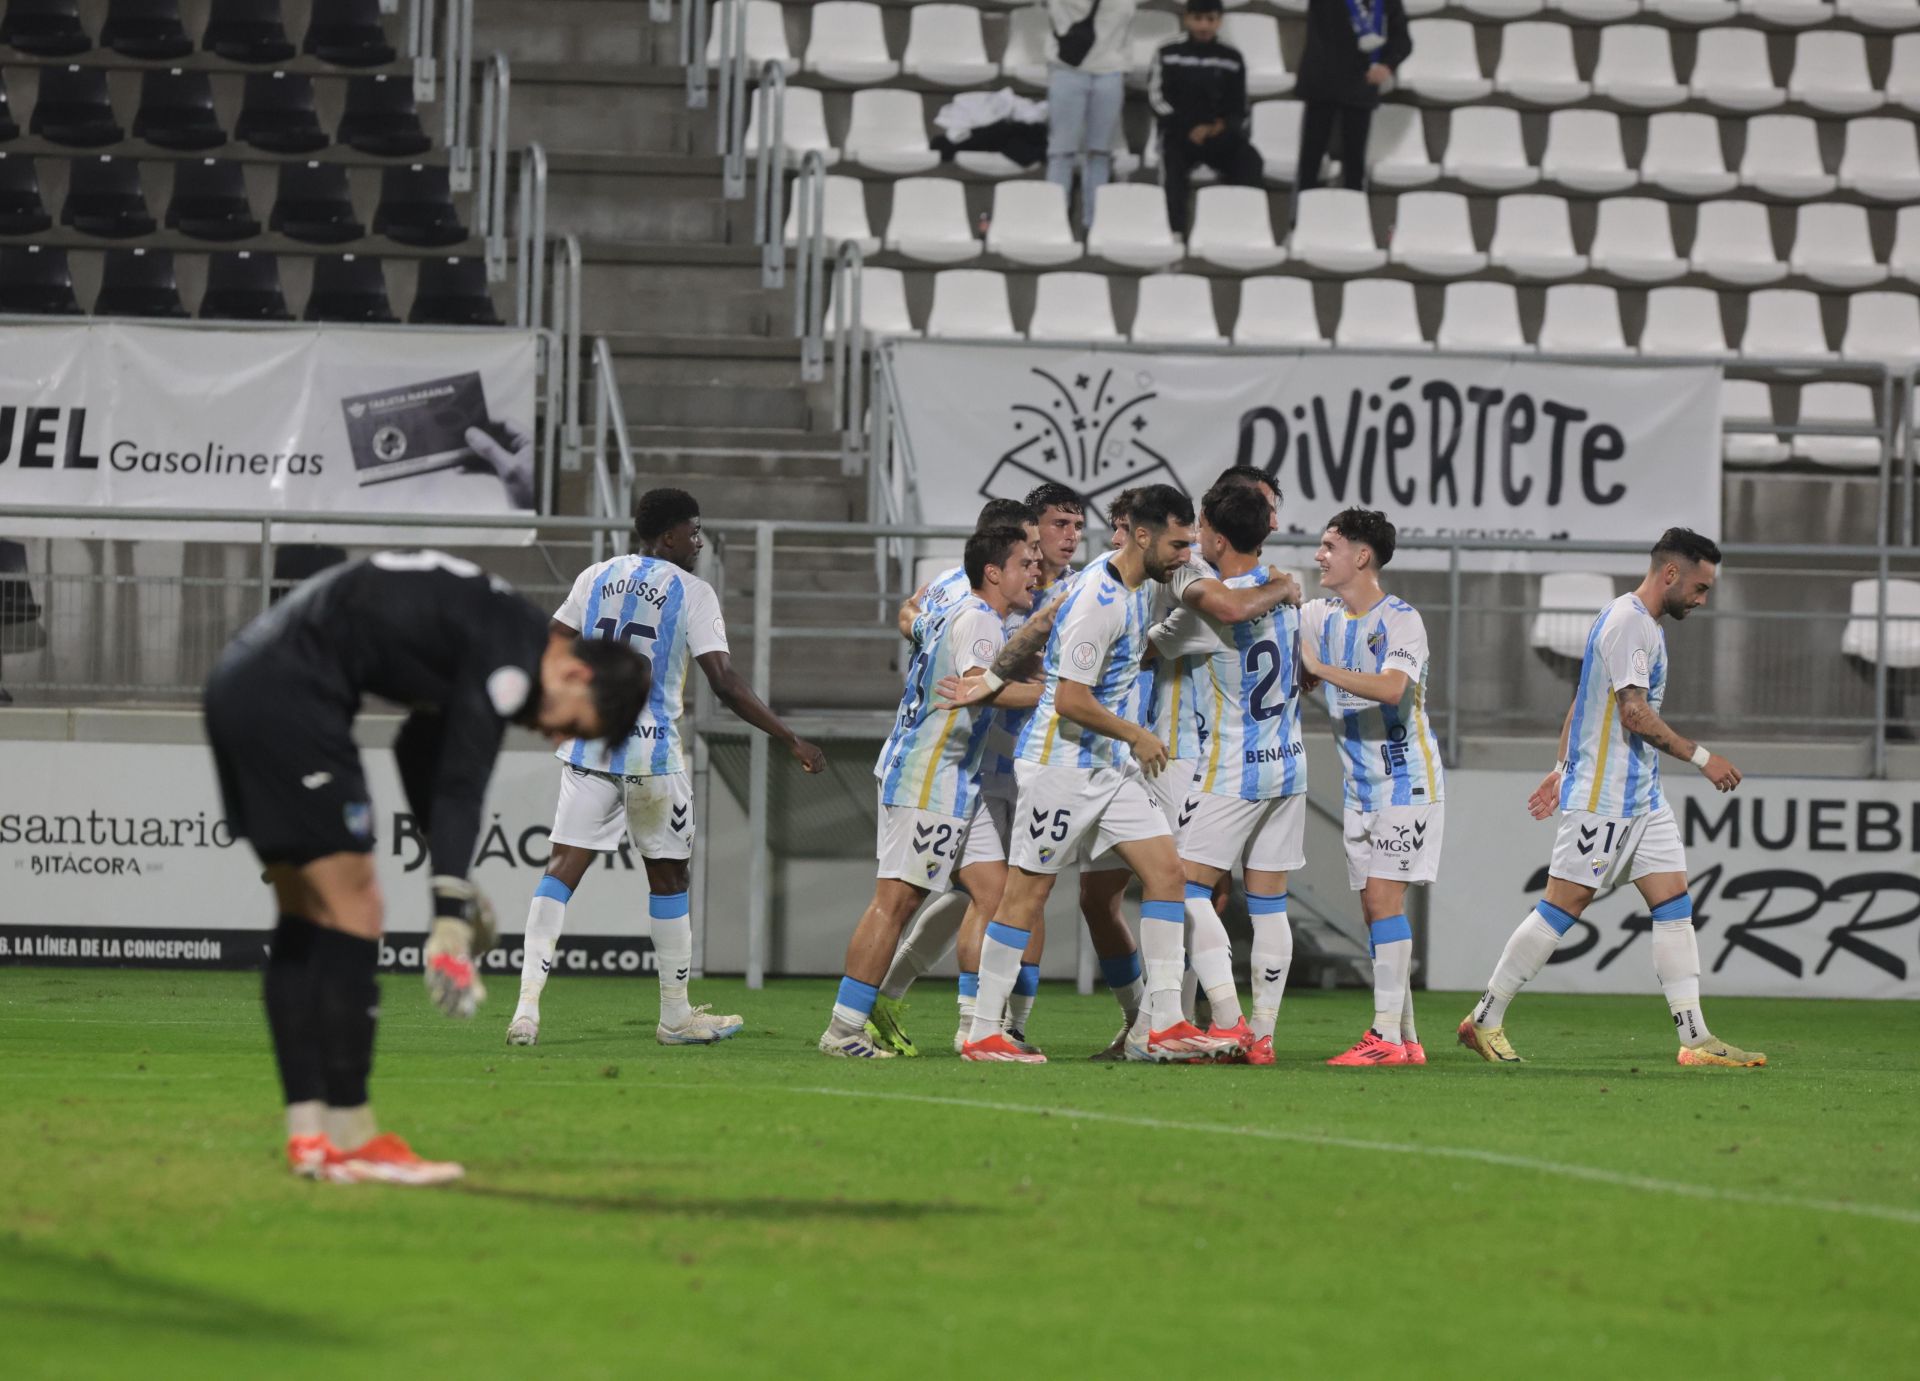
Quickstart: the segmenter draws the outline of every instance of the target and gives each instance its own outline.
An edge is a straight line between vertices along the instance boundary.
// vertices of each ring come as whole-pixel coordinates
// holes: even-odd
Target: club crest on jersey
[[[1056,850],[1050,846],[1042,845],[1038,850],[1038,857],[1043,864],[1050,864],[1053,860],[1056,854]]]
[[[343,806],[343,822],[348,832],[355,838],[362,841],[370,841],[373,836],[373,817],[370,802],[349,802]]]
[[[1367,635],[1366,643],[1367,651],[1376,658],[1380,656],[1386,645],[1386,634],[1383,626],[1377,624]]]
[[[1090,670],[1095,666],[1099,655],[1098,650],[1092,642],[1083,642],[1075,646],[1072,655],[1075,665],[1083,671]]]
[[[930,880],[936,878],[940,871],[940,864],[935,860],[928,860],[925,866],[926,875]]]

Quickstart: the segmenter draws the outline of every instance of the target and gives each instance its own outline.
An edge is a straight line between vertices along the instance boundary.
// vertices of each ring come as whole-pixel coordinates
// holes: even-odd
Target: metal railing
[[[412,65],[413,96],[416,103],[432,103],[436,98],[438,72],[435,42],[435,0],[412,0],[408,12],[407,35],[407,54]]]
[[[723,196],[732,201],[745,196],[745,131],[748,115],[746,32],[746,5],[736,3],[728,6],[720,33],[719,72],[719,107],[715,124],[717,152],[723,159]]]
[[[755,243],[761,247],[762,286],[771,290],[784,286],[785,259],[784,246],[784,113],[785,71],[778,62],[770,60],[762,66],[759,94],[760,114],[755,162],[754,226]]]
[[[488,281],[499,282],[505,278],[508,253],[508,129],[511,82],[511,67],[505,55],[497,51],[489,58],[483,79],[478,162],[478,187],[475,195],[476,229],[483,239]]]
[[[801,375],[804,382],[820,382],[825,376],[824,305],[827,242],[824,231],[826,181],[825,162],[820,152],[812,149],[804,155],[794,189],[796,246],[793,324],[794,335],[801,341]],[[784,230],[779,230],[775,249],[783,250]]]
[[[833,324],[832,383],[833,400],[832,427],[842,438],[842,474],[851,477],[860,474],[867,428],[867,392],[869,363],[863,313],[864,254],[858,242],[842,241],[835,258],[830,296]]]
[[[442,37],[444,60],[443,142],[448,151],[450,185],[454,192],[471,190],[473,179],[472,126],[473,40],[473,0],[447,0]]]
[[[708,103],[709,69],[707,55],[709,24],[709,0],[681,0],[681,20],[678,37],[678,57],[686,72],[686,100],[689,109],[705,109]]]
[[[611,347],[606,337],[596,337],[593,347],[593,374],[595,403],[592,457],[594,506],[598,519],[622,525],[630,523],[636,467]],[[594,560],[602,560],[601,533],[594,536]],[[610,479],[608,472],[609,442],[616,471]]]

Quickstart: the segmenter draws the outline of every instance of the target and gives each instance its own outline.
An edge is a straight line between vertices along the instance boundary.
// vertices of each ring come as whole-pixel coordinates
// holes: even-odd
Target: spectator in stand
[[[1187,0],[1184,21],[1187,38],[1164,46],[1155,55],[1149,83],[1149,101],[1158,120],[1162,144],[1163,180],[1171,229],[1180,237],[1188,231],[1191,170],[1197,163],[1213,168],[1228,184],[1259,186],[1264,166],[1249,137],[1245,60],[1237,49],[1218,40],[1223,11],[1222,0]]]
[[[1363,191],[1366,184],[1366,150],[1372,115],[1400,64],[1412,53],[1412,43],[1402,0],[1308,0],[1306,41],[1299,68],[1295,95],[1304,103],[1296,187],[1303,191],[1317,186],[1336,122],[1339,126],[1342,177],[1345,187]]]
[[[1139,0],[1043,0],[1051,31],[1048,43],[1048,139],[1047,179],[1061,187],[1070,200],[1076,171],[1081,175],[1081,225],[1091,226],[1098,189],[1109,180],[1112,149],[1118,135],[1126,75],[1132,64],[1127,34]]]

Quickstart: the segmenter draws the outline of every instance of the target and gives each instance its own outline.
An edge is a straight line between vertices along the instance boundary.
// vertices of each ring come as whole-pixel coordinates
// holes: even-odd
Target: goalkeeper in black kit
[[[625,739],[633,729],[651,686],[649,664],[624,644],[554,637],[546,613],[470,562],[434,551],[387,552],[337,567],[305,583],[241,632],[223,654],[205,687],[205,717],[229,827],[252,844],[275,894],[277,919],[262,990],[286,1104],[288,1162],[296,1175],[335,1182],[443,1183],[464,1174],[458,1163],[424,1161],[398,1135],[377,1133],[367,1094],[379,997],[375,974],[385,911],[373,864],[374,811],[351,731],[364,695],[378,696],[410,711],[393,746],[407,801],[427,840],[432,869],[433,922],[426,950],[426,984],[433,1003],[450,1016],[470,1017],[485,993],[474,964],[493,940],[490,912],[467,877],[476,846],[485,790],[509,723],[531,728],[551,738]]]

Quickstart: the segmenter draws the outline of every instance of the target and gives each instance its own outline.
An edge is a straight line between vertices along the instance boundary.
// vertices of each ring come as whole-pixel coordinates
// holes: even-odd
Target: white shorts
[[[1350,888],[1361,891],[1369,877],[1411,883],[1430,883],[1436,880],[1441,851],[1444,817],[1444,803],[1388,807],[1372,812],[1344,811],[1344,832]]]
[[[1116,845],[1172,835],[1167,820],[1149,792],[1144,775],[1136,765],[1087,769],[1035,764],[1023,760],[1015,763],[1020,795],[1011,830],[1010,864],[1031,873],[1055,874],[1086,859],[1098,860]]]
[[[1199,759],[1171,759],[1157,776],[1149,777],[1141,774],[1151,797],[1164,816],[1170,834],[1178,841],[1183,812],[1198,776]],[[1083,872],[1131,871],[1119,854],[1109,849],[1098,856],[1083,860]]]
[[[694,826],[690,776],[684,772],[661,776],[619,777],[564,765],[551,841],[601,852],[614,852],[628,838],[645,859],[682,861],[691,857]]]
[[[965,841],[957,868],[962,869],[981,863],[1006,863],[1010,838],[1010,825],[1016,804],[1007,798],[982,794],[977,799],[968,823]]]
[[[1249,800],[1211,793],[1197,793],[1183,807],[1178,838],[1181,859],[1229,871],[1238,866],[1265,872],[1293,872],[1305,867],[1304,840],[1307,809],[1304,793],[1267,800]]]
[[[931,892],[950,891],[952,876],[961,854],[966,836],[966,822],[953,816],[906,806],[891,806],[881,802],[878,809],[877,847],[877,878],[896,879]]]
[[[1566,811],[1561,818],[1549,870],[1550,876],[1597,890],[1660,873],[1685,873],[1686,863],[1681,837],[1671,807],[1663,806],[1652,813],[1635,817],[1611,817],[1583,811]]]

